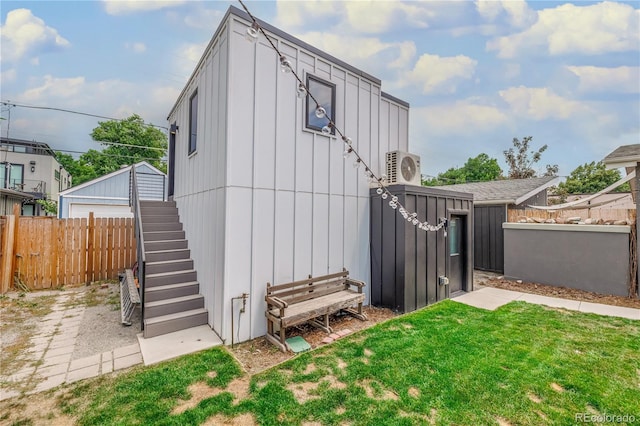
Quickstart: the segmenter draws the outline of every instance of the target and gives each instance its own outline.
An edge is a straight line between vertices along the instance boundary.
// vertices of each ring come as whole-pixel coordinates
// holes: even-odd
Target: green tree
[[[509,167],[508,178],[513,179],[522,179],[536,177],[537,173],[533,166],[540,161],[542,153],[549,147],[545,144],[537,150],[530,150],[529,147],[533,136],[526,136],[521,141],[517,138],[513,138],[513,146],[507,150],[503,151],[507,164]],[[555,176],[558,172],[558,165],[547,165],[544,176]]]
[[[166,173],[166,164],[162,160],[166,153],[167,147],[167,137],[162,131],[150,125],[146,125],[141,117],[135,114],[123,120],[111,120],[99,123],[97,127],[92,130],[91,137],[105,147],[102,151],[91,149],[76,160],[69,154],[56,153],[58,160],[73,177],[73,184],[77,185],[92,179],[99,177],[117,170],[123,165],[130,165],[144,160],[160,170]]]
[[[617,181],[622,177],[618,170],[607,170],[603,162],[595,162],[593,161],[579,166],[571,172],[566,181],[559,184],[557,194],[586,194],[595,193],[604,189]],[[615,188],[615,192],[629,192],[630,188],[628,183]]]
[[[459,168],[451,168],[434,178],[423,180],[423,185],[428,186],[445,185],[472,182],[496,180],[502,176],[502,170],[499,165],[497,159],[491,158],[486,153],[482,153],[473,158],[469,158],[465,164]]]

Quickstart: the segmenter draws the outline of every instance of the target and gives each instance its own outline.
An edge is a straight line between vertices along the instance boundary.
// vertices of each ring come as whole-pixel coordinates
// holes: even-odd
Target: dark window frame
[[[198,121],[198,89],[196,89],[189,99],[189,126],[188,155],[190,155],[197,151],[197,127]],[[195,101],[195,109],[194,106],[194,99]]]
[[[327,110],[327,115],[332,119],[335,124],[336,120],[336,84],[330,82],[310,74],[307,74],[306,79],[306,85],[310,92],[314,97],[319,98],[315,90],[311,87],[312,83],[320,84],[331,90],[331,102],[330,109],[327,109],[325,105],[321,105]],[[313,113],[313,118],[317,120],[315,116],[316,104],[308,94],[306,97],[305,128],[308,129],[321,132],[324,125],[329,123],[329,119],[326,119],[326,123],[319,125],[314,124],[309,121]],[[335,135],[335,128],[331,128],[331,135]]]

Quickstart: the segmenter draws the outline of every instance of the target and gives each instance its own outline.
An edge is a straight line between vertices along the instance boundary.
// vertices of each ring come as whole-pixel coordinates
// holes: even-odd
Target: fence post
[[[93,280],[94,253],[94,227],[95,229],[94,213],[89,211],[88,226],[88,233],[87,256],[87,266],[86,285],[90,285]]]
[[[20,213],[20,204],[14,204],[13,209],[13,215],[6,216],[6,221],[3,241],[0,241],[0,244],[3,244],[3,259],[0,271],[0,282],[2,283],[0,286],[1,293],[4,293],[12,287],[15,270],[15,253],[18,230],[18,221]]]

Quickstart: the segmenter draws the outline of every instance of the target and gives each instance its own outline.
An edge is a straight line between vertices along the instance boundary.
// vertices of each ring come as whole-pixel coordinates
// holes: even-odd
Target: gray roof
[[[608,165],[613,165],[622,167],[628,165],[634,165],[633,163],[640,162],[640,144],[633,144],[619,147],[604,158],[603,162]]]
[[[472,193],[474,196],[474,203],[479,204],[519,204],[549,187],[558,183],[560,178],[552,176],[546,176],[537,178],[500,180],[484,182],[477,182],[461,184],[441,186],[436,186],[435,188],[443,189],[460,192]]]

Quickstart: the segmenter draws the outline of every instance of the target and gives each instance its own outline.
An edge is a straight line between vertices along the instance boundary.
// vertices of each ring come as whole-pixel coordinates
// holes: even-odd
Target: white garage
[[[88,218],[90,212],[94,212],[94,217],[112,218],[129,217],[133,217],[130,206],[128,204],[99,204],[77,203],[71,202],[69,205],[69,218]]]
[[[121,217],[133,217],[129,204],[129,182],[131,166],[127,166],[109,174],[68,189],[59,194],[58,218],[87,218],[90,212],[94,212],[94,217],[110,218]],[[152,199],[162,200],[166,192],[166,175],[146,162],[135,163],[136,171],[144,185],[143,194],[143,199]]]

